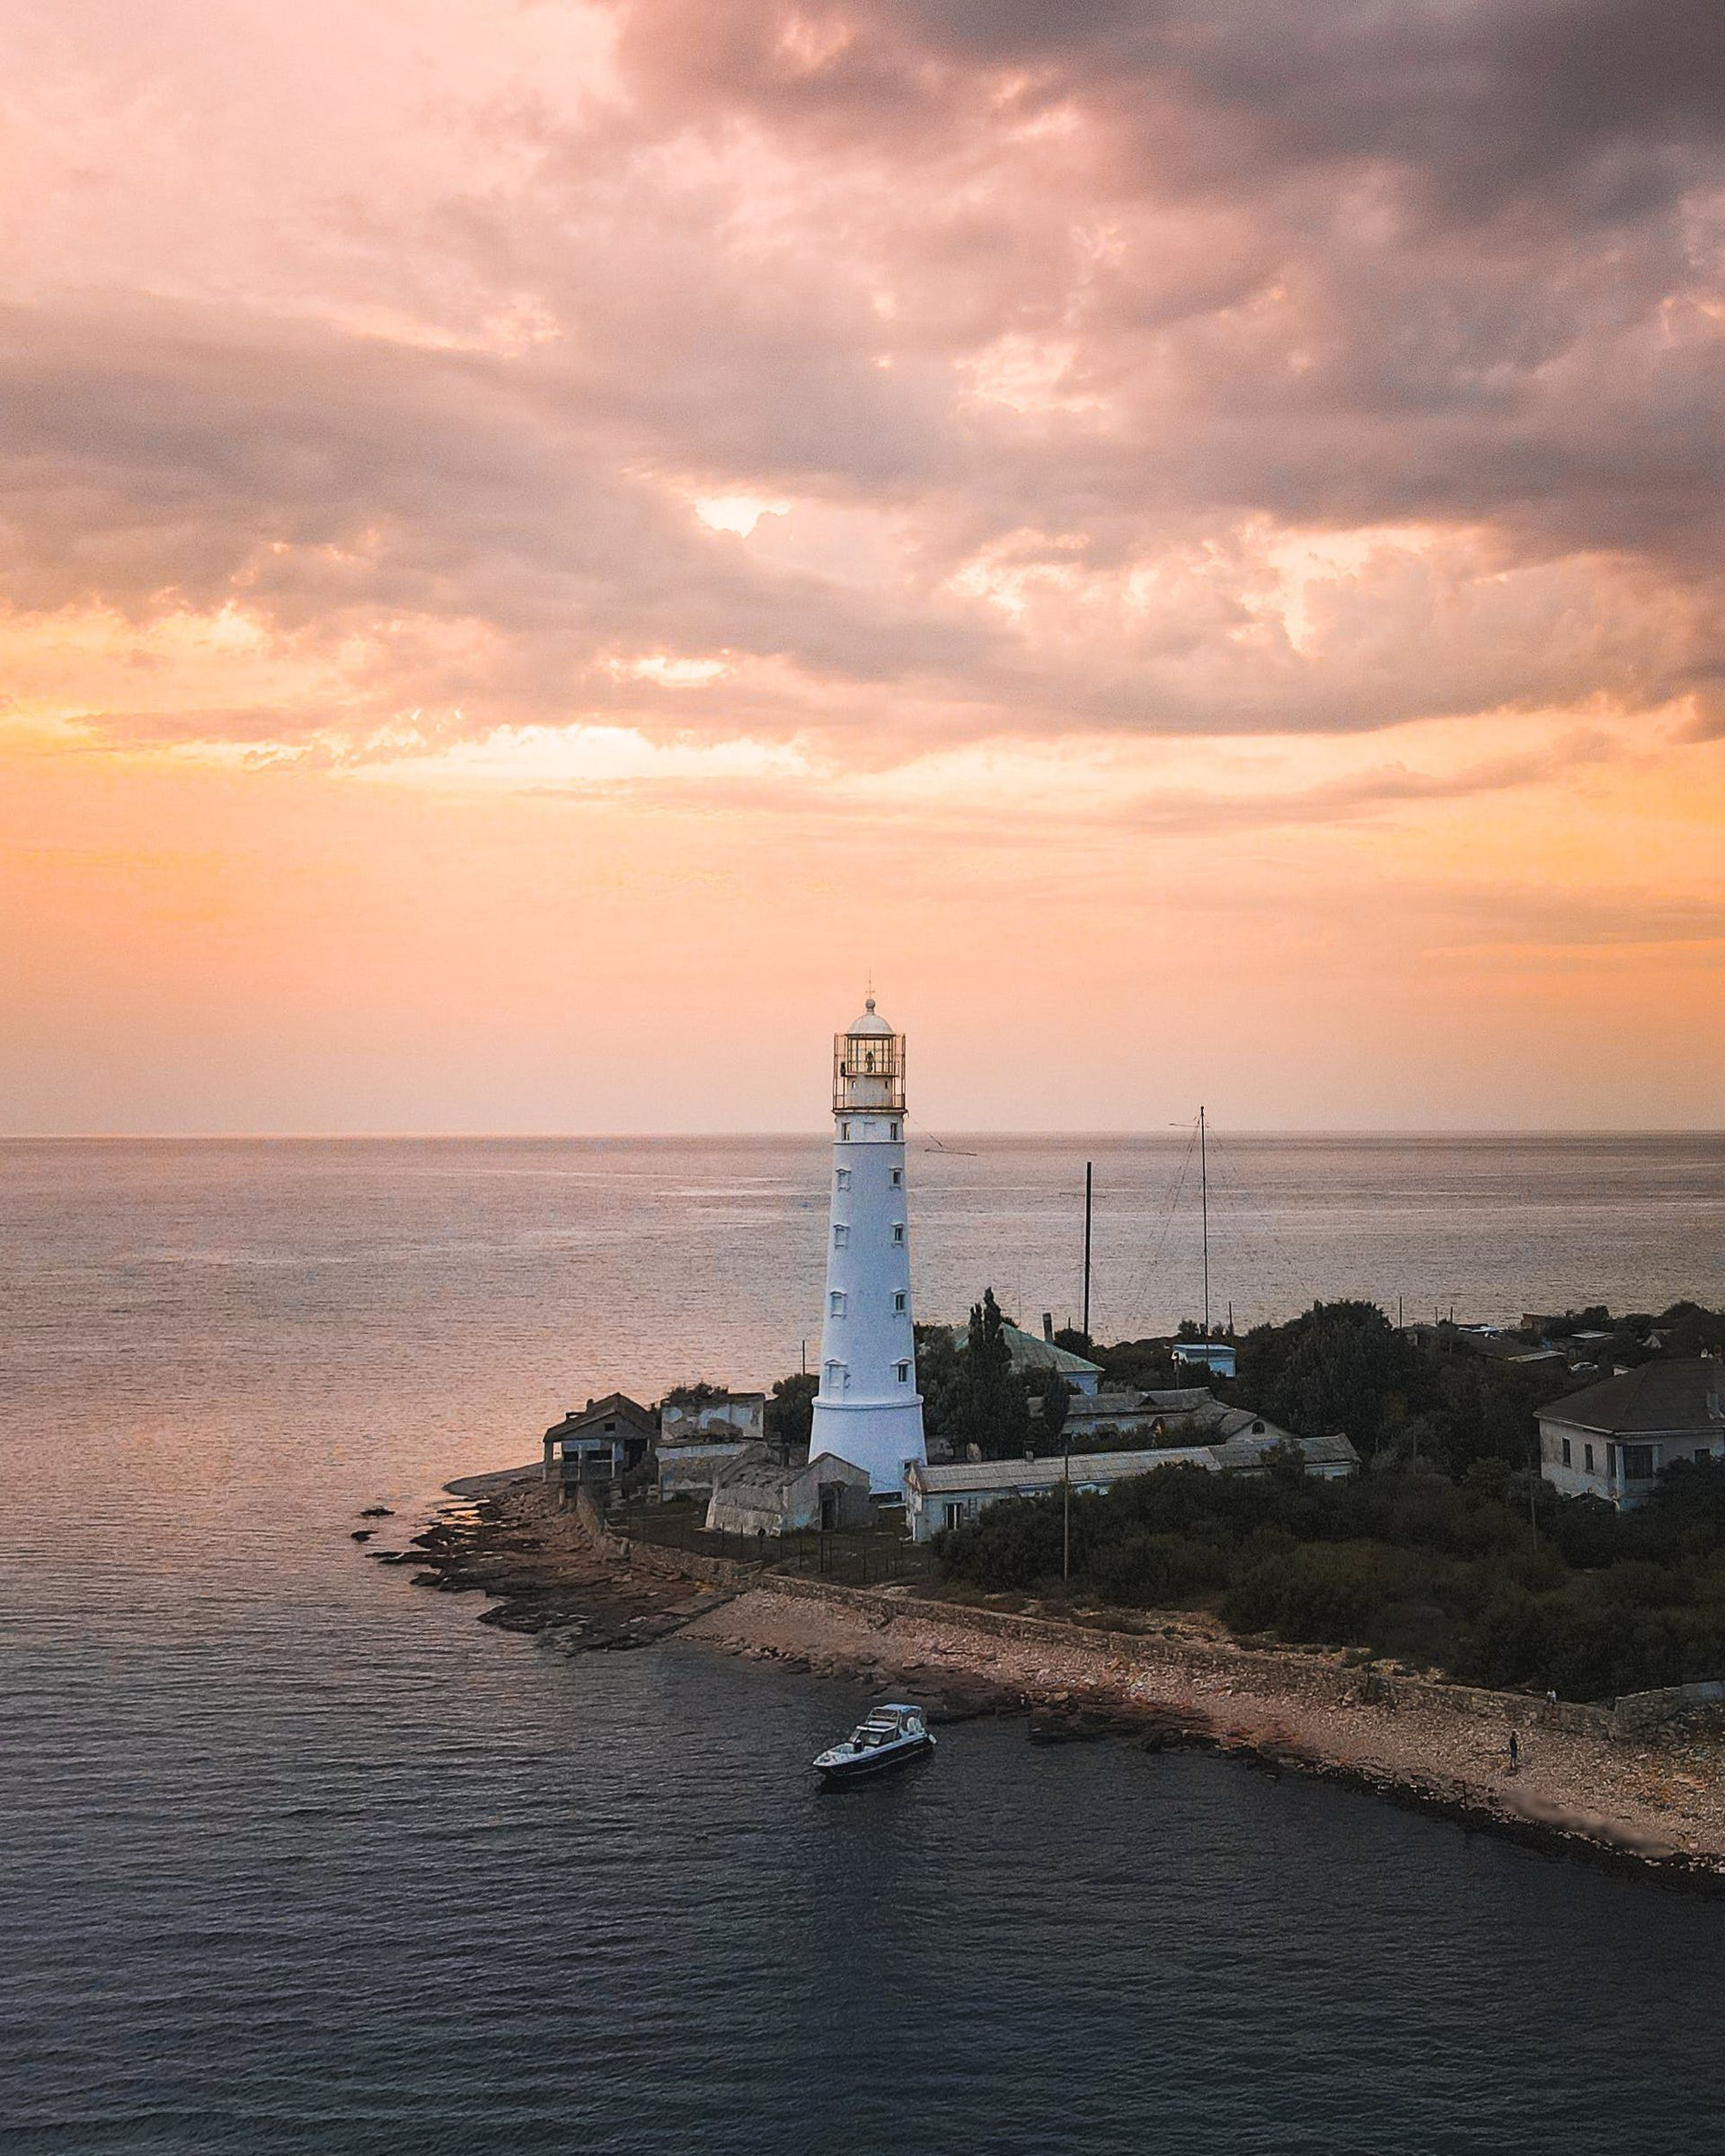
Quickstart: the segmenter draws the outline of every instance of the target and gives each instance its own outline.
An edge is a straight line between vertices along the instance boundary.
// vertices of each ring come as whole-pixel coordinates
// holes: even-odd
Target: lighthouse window
[[[845,1224],[835,1224],[833,1230],[834,1244],[836,1248],[846,1247],[848,1241],[848,1225]]]
[[[841,1168],[836,1171],[836,1187],[840,1191],[851,1188],[852,1172],[848,1168]]]
[[[900,1127],[899,1122],[894,1121],[889,1124],[889,1136],[892,1141],[898,1141],[900,1137]]]
[[[845,1294],[841,1291],[832,1291],[829,1295],[829,1315],[841,1316],[845,1314],[846,1301]]]
[[[900,1290],[894,1294],[894,1308],[895,1313],[902,1314],[907,1312],[907,1294]]]
[[[905,1227],[903,1223],[893,1224],[892,1233],[892,1241],[896,1244],[902,1244],[905,1240]]]
[[[898,1383],[909,1383],[911,1365],[908,1360],[900,1360],[896,1365]]]
[[[895,1167],[890,1172],[890,1182],[893,1187],[898,1187],[902,1185],[903,1178],[903,1170]]]
[[[846,1121],[842,1121],[840,1125],[840,1135],[841,1141],[849,1141],[851,1134],[850,1124]]]

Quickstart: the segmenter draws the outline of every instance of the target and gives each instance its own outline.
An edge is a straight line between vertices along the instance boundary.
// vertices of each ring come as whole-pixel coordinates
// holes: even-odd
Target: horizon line
[[[679,1140],[774,1141],[821,1139],[826,1134],[814,1126],[782,1127],[669,1127],[648,1129],[255,1129],[33,1131],[0,1132],[0,1145],[92,1144],[614,1144]],[[1725,1138],[1725,1125],[1627,1125],[1223,1126],[1221,1134],[1237,1139],[1521,1139]],[[948,1127],[947,1140],[1067,1140],[1098,1144],[1153,1141],[1174,1143],[1190,1127],[1177,1122],[1135,1127]],[[911,1135],[924,1140],[924,1151],[951,1150],[925,1128]]]

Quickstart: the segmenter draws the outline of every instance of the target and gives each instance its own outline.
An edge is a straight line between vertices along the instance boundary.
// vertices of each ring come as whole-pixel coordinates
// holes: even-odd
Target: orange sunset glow
[[[871,977],[911,1042],[922,1114],[933,1128],[1160,1128],[1202,1100],[1236,1127],[1710,1127],[1725,1119],[1725,109],[1706,12],[1657,1],[1577,40],[1548,4],[965,6],[953,0],[304,1],[22,0],[6,23],[0,352],[0,1130],[13,1132],[772,1130],[819,1123],[829,1038]]]

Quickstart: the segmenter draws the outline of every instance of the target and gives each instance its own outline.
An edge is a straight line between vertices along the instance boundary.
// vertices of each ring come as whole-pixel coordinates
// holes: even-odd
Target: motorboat
[[[908,1703],[888,1703],[874,1708],[847,1739],[822,1753],[812,1763],[827,1785],[843,1785],[898,1767],[911,1759],[931,1754],[935,1741],[928,1730],[923,1709]]]

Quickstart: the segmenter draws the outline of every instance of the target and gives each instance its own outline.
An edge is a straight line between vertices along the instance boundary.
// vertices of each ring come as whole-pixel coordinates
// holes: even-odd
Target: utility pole
[[[1200,1174],[1203,1264],[1203,1331],[1206,1341],[1210,1338],[1209,1273],[1208,1239],[1208,1182],[1206,1112],[1204,1106],[1200,1105],[1199,1126],[1200,1154]]]
[[[1063,1582],[1069,1578],[1070,1564],[1070,1498],[1071,1494],[1070,1473],[1071,1437],[1068,1432],[1064,1439],[1063,1500]]]
[[[1091,1339],[1091,1297],[1093,1164],[1087,1161],[1085,1171],[1085,1192],[1083,1288],[1083,1331],[1088,1348]]]

